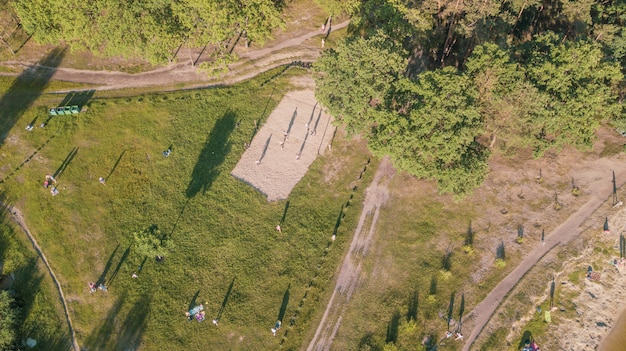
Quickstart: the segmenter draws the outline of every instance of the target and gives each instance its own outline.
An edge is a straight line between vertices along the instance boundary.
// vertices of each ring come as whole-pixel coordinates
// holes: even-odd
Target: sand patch
[[[251,185],[267,196],[268,201],[286,199],[294,187],[307,171],[312,162],[327,149],[334,132],[334,128],[330,123],[332,117],[322,109],[320,105],[315,99],[313,90],[309,89],[287,93],[259,130],[231,174],[237,178]]]

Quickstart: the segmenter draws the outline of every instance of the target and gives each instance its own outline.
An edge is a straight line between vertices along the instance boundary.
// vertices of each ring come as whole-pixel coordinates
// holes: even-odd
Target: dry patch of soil
[[[333,135],[334,128],[330,125],[331,116],[322,109],[315,99],[312,89],[287,93],[257,133],[231,174],[254,187],[267,196],[269,201],[286,199],[293,188],[305,174],[313,161],[327,149]]]

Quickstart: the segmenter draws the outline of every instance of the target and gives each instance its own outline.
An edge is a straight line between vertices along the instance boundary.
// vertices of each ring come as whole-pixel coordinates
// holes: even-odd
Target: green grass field
[[[28,132],[22,128],[38,115],[37,124],[45,118],[46,108],[59,102],[63,96],[49,95],[38,86],[39,98],[15,114],[15,125],[6,136],[2,150],[1,189],[22,212],[59,278],[70,308],[80,346],[92,350],[124,350],[142,345],[141,350],[272,349],[299,349],[306,331],[334,272],[359,211],[347,211],[336,242],[327,249],[340,210],[357,184],[353,208],[362,202],[362,187],[355,180],[368,157],[363,144],[347,147],[344,141],[336,140],[345,161],[331,181],[324,181],[327,158],[318,159],[290,196],[282,233],[274,229],[284,215],[287,201],[268,203],[262,194],[229,175],[252,135],[255,120],[263,121],[289,88],[289,78],[304,71],[293,69],[267,83],[274,71],[233,87],[118,98],[94,96],[84,114],[53,117],[45,128]],[[144,259],[133,250],[131,232],[154,225],[171,236],[175,245],[161,264],[149,257],[138,271]],[[206,322],[188,322],[183,314],[191,304],[205,302]],[[42,185],[46,174],[57,174],[59,195],[53,196]],[[88,281],[105,280],[109,292],[88,292]],[[17,95],[29,92],[3,80],[5,88]],[[270,329],[280,316],[284,326],[273,338]],[[210,323],[224,305],[218,328]],[[167,159],[161,153],[171,145],[174,151]],[[99,184],[98,177],[106,177],[106,185]],[[369,175],[358,181],[367,184]],[[137,271],[139,279],[130,278]]]

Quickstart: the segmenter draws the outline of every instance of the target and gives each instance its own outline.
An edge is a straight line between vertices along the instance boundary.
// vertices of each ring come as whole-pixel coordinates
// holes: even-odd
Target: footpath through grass
[[[21,210],[59,278],[67,298],[80,346],[90,350],[126,350],[141,346],[141,350],[248,350],[299,349],[313,314],[333,274],[359,211],[346,211],[335,242],[329,244],[341,207],[353,193],[352,206],[362,203],[362,189],[369,176],[355,182],[367,158],[364,146],[342,148],[347,156],[330,181],[324,180],[329,158],[321,156],[291,194],[289,201],[268,203],[262,194],[229,175],[253,135],[255,120],[262,123],[290,87],[289,78],[304,71],[293,69],[268,82],[277,70],[233,87],[131,97],[100,99],[97,92],[84,114],[52,118],[46,128],[27,132],[20,127],[45,111],[46,104],[60,103],[45,95],[19,116],[2,147],[1,187]],[[137,255],[132,244],[132,232],[155,225],[173,238],[174,246],[162,263]],[[196,303],[205,303],[206,322],[187,322],[184,312]],[[56,174],[60,193],[54,197],[42,185],[46,174]],[[89,282],[104,281],[109,293],[87,291]],[[283,328],[273,337],[270,329],[279,318],[283,320]],[[161,153],[171,145],[173,151],[168,158]],[[274,229],[284,216],[281,234]],[[218,327],[210,322],[221,313]],[[106,185],[99,184],[99,177],[106,177]],[[139,278],[130,278],[135,271]]]
[[[71,344],[68,334],[68,330],[59,296],[45,267],[35,252],[29,249],[31,245],[26,236],[22,234],[18,228],[11,224],[10,215],[6,208],[2,208],[0,215],[0,267],[0,274],[13,275],[14,281],[9,291],[10,296],[14,299],[14,305],[17,315],[15,334],[17,342],[21,345],[29,338],[36,340],[40,350],[56,351],[69,349]]]

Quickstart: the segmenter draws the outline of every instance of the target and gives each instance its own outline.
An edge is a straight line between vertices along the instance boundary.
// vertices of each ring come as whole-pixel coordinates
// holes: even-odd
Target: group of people
[[[55,178],[51,175],[50,176],[49,174],[45,176],[45,180],[43,184],[44,188],[48,189],[47,188],[51,187],[50,191],[52,196],[56,196],[59,192],[57,188],[57,182]]]
[[[185,312],[185,316],[186,316],[188,321],[192,321],[194,318],[199,322],[200,322],[204,321],[205,317],[205,313],[203,304],[201,304],[197,306],[188,311]],[[216,321],[214,321],[214,324],[216,324]]]
[[[102,290],[103,292],[107,292],[108,290],[104,283],[100,283],[96,288],[96,283],[92,282],[91,282],[87,285],[89,285],[90,293],[94,293],[95,292],[98,290]]]

